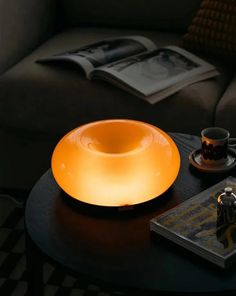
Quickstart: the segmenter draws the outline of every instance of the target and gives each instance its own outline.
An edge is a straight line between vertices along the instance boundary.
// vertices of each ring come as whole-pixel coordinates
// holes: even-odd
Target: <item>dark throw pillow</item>
[[[236,59],[236,0],[203,0],[199,9],[197,13],[189,27],[188,30],[183,39],[183,46],[187,49],[192,51],[196,51],[205,53],[219,57],[228,61],[230,60],[235,63]]]

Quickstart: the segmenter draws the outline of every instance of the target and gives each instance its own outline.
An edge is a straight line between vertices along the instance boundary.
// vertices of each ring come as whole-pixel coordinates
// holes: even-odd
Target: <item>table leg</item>
[[[26,234],[26,261],[27,273],[28,287],[28,291],[27,296],[43,296],[44,292],[43,275],[43,259],[41,254],[27,233]]]

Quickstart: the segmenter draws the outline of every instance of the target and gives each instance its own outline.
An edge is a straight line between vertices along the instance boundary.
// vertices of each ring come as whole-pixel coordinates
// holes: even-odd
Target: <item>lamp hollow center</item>
[[[80,136],[82,145],[91,150],[108,154],[121,154],[131,152],[138,149],[142,148],[149,144],[152,138],[152,134],[149,129],[145,126],[141,126],[134,122],[129,122],[118,121],[114,122],[107,122],[104,124],[93,124],[88,126],[82,131]]]

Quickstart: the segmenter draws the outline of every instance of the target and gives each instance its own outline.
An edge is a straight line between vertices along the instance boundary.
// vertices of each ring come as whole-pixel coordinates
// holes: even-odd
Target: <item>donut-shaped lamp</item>
[[[52,171],[55,179],[59,186],[69,195],[75,199],[89,204],[101,206],[116,207],[129,206],[142,203],[158,197],[168,189],[174,182],[178,174],[180,166],[180,155],[175,143],[165,132],[158,128],[149,124],[140,121],[120,119],[98,121],[83,125],[73,130],[64,136],[55,147],[52,157]]]

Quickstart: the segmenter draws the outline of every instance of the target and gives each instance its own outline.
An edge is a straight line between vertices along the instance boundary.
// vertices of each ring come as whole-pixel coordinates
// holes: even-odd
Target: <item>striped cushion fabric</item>
[[[189,28],[183,39],[183,46],[188,49],[194,51],[198,51],[210,54],[229,60],[236,60],[236,0],[203,0],[200,7]]]

